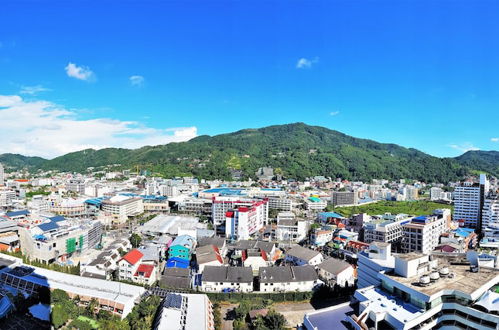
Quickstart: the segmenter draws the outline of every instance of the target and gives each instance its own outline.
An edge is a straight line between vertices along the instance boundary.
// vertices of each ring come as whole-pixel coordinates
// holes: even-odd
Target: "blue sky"
[[[185,140],[196,135],[225,133],[245,128],[296,122],[325,126],[355,136],[413,147],[437,156],[456,156],[469,149],[499,150],[499,2],[491,1],[161,1],[121,2],[117,5],[109,1],[82,2],[54,1],[2,1],[0,14],[0,123],[2,127],[0,152],[13,152],[50,157],[86,147],[131,147]]]

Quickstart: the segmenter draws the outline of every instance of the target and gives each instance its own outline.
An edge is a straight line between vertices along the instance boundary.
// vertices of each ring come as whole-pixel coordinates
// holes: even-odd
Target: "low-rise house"
[[[276,236],[277,240],[282,241],[298,243],[299,242],[306,238],[309,227],[309,221],[297,219],[293,212],[280,212],[277,217],[277,221]]]
[[[325,229],[315,229],[310,235],[310,242],[311,244],[316,246],[321,247],[325,245],[333,239],[333,230]]]
[[[224,258],[227,254],[227,246],[225,238],[219,237],[202,237],[204,238],[200,238],[197,242],[197,247],[202,247],[208,245],[214,245],[218,248],[220,255]]]
[[[334,258],[330,258],[325,260],[317,266],[319,278],[328,285],[331,286],[337,285],[341,287],[353,286],[355,282],[355,270],[352,265],[344,261]]]
[[[175,257],[185,259],[189,261],[194,250],[196,242],[194,238],[188,235],[181,235],[176,238],[172,243],[169,249],[169,258]]]
[[[293,263],[298,266],[307,265],[317,265],[321,263],[324,259],[323,255],[320,252],[299,246],[295,246],[286,252],[286,261],[294,262]]]
[[[253,292],[253,273],[251,267],[240,267],[206,266],[201,277],[201,290],[207,292]]]
[[[304,266],[292,266],[270,267],[262,267],[259,271],[260,292],[291,292],[300,291],[302,292],[311,291],[318,281],[318,276],[313,266],[306,265]]]
[[[198,268],[198,272],[201,273],[203,272],[205,266],[221,266],[224,264],[224,260],[220,254],[217,246],[213,245],[205,245],[196,249],[196,263]]]
[[[240,240],[230,247],[233,251],[233,259],[235,255],[237,257],[242,257],[243,251],[252,250],[257,250],[264,251],[267,256],[268,261],[273,264],[281,255],[281,250],[276,247],[276,243],[254,240]]]
[[[138,267],[133,277],[133,282],[141,284],[151,285],[155,283],[157,278],[156,273],[157,273],[156,266],[153,264],[147,264],[142,263]]]
[[[136,272],[138,268],[142,261],[144,255],[137,249],[133,249],[123,256],[118,263],[118,269],[119,267],[118,276],[119,280],[124,280],[133,281]]]
[[[160,282],[165,286],[170,288],[183,289],[189,289],[191,286],[191,281],[190,270],[186,268],[177,268],[171,267],[173,268],[165,268],[162,276]]]

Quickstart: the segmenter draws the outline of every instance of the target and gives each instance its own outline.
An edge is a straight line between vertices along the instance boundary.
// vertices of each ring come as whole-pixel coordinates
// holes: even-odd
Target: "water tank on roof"
[[[430,273],[429,278],[430,276],[430,280],[435,281],[439,279],[440,277],[439,272],[435,272],[437,271]]]
[[[447,276],[449,273],[449,269],[448,267],[444,267],[439,270],[440,275],[445,276]]]
[[[420,279],[420,284],[425,285],[430,283],[430,277],[426,275],[425,276],[421,276]]]

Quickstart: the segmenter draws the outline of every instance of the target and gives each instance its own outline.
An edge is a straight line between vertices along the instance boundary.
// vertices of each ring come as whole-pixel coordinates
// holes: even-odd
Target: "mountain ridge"
[[[497,177],[499,176],[499,151],[473,151],[454,158],[443,158],[435,157],[413,148],[407,148],[391,143],[380,143],[373,140],[353,137],[340,132],[319,126],[312,126],[301,123],[292,124],[276,125],[253,129],[244,129],[234,132],[212,136],[202,135],[185,142],[175,142],[164,145],[146,146],[137,149],[109,148],[96,150],[87,149],[66,154],[50,160],[13,154],[0,154],[0,161],[9,167],[82,172],[89,167],[99,167],[114,164],[121,164],[120,168],[133,168],[137,167],[166,176],[192,175],[208,179],[221,178],[228,179],[236,172],[242,171],[244,177],[253,177],[258,167],[271,166],[286,177],[298,179],[318,175],[350,179],[369,180],[373,178],[398,179],[403,178],[430,181],[446,182],[461,179],[475,170],[484,171]]]

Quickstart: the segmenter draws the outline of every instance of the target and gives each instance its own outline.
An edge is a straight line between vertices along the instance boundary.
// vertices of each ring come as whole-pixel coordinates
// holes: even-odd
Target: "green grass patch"
[[[77,319],[81,321],[83,321],[88,323],[93,327],[91,328],[97,329],[99,328],[99,324],[96,320],[89,318],[85,316],[81,316],[80,314]]]
[[[428,201],[403,201],[399,202],[395,201],[380,201],[380,202],[357,206],[345,207],[338,207],[334,208],[334,211],[346,217],[350,217],[354,214],[362,213],[366,213],[370,215],[377,215],[387,213],[397,214],[401,213],[418,216],[431,214],[433,210],[441,208],[449,208],[453,211],[454,207],[452,205],[444,204]]]

